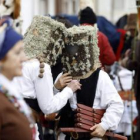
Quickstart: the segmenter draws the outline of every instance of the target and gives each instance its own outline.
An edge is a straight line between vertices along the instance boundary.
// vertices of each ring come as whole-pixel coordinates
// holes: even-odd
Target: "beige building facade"
[[[84,8],[87,6],[91,6],[98,16],[99,15],[106,17],[109,20],[114,23],[118,20],[118,18],[124,15],[125,14],[132,13],[136,13],[135,0],[22,0],[22,9],[21,16],[23,20],[23,32],[24,34],[26,30],[28,26],[29,26],[34,15],[49,15],[53,16],[59,14],[78,15],[79,10]]]

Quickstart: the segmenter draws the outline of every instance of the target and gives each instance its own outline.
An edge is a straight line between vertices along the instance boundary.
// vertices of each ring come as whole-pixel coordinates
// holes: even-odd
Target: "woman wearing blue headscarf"
[[[23,51],[23,47],[22,36],[20,35],[16,32],[14,30],[11,26],[10,27],[7,20],[6,22],[8,23],[3,24],[0,28],[0,140],[35,140],[35,132],[34,121],[31,115],[31,111],[30,110],[26,104],[23,99],[18,93],[12,82],[13,78],[17,76],[21,76],[22,74],[22,63],[25,59],[25,56]]]

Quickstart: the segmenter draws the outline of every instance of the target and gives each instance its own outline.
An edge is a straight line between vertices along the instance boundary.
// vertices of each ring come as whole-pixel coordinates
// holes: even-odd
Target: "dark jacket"
[[[136,44],[134,43],[135,44],[133,48],[133,53],[131,53],[128,60],[127,61],[126,66],[129,70],[133,70],[135,71],[134,82],[134,88],[136,96],[137,105],[138,113],[138,121],[137,126],[138,126],[137,130],[136,139],[134,140],[139,140],[140,138],[140,40],[136,40]]]
[[[111,65],[115,62],[116,58],[112,48],[109,42],[107,37],[101,32],[99,30],[98,35],[98,46],[100,49],[100,54],[99,58],[103,66],[106,65]]]

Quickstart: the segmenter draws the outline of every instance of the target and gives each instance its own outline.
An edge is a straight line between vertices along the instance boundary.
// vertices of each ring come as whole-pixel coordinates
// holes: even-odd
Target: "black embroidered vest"
[[[99,75],[100,69],[97,69],[91,76],[85,79],[80,80],[81,85],[82,83],[81,90],[78,90],[76,94],[77,96],[77,103],[83,104],[89,106],[89,107],[93,107],[94,99],[95,97],[97,84]],[[69,101],[68,101],[65,107],[62,108],[59,114],[59,116],[61,116],[60,122],[59,123],[58,128],[63,127],[74,127],[74,113],[71,108],[70,105]]]

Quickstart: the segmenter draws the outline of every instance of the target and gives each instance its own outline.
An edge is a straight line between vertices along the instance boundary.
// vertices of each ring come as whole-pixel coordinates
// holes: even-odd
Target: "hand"
[[[66,73],[62,75],[57,81],[54,85],[56,89],[60,90],[64,88],[64,87],[68,85],[68,82],[69,84],[72,80],[72,76],[69,75],[69,73]]]
[[[122,67],[126,68],[127,64],[127,63],[129,59],[130,58],[127,57],[123,58],[123,59],[119,61],[119,63]]]
[[[79,89],[81,89],[81,84],[76,80],[72,80],[67,86],[72,89],[73,93],[74,92]]]
[[[125,57],[129,57],[132,52],[132,50],[131,49],[127,49],[125,53]]]
[[[106,131],[104,130],[100,124],[97,124],[90,128],[90,130],[94,132],[91,132],[91,136],[96,137],[103,137],[104,136]]]
[[[119,64],[124,67],[126,68],[127,67],[127,63],[130,58],[129,58],[132,52],[131,49],[127,49],[124,55],[124,58],[122,59],[120,59]]]
[[[51,113],[53,114],[45,115],[45,120],[50,121],[54,121],[56,116],[57,116],[57,113]]]

